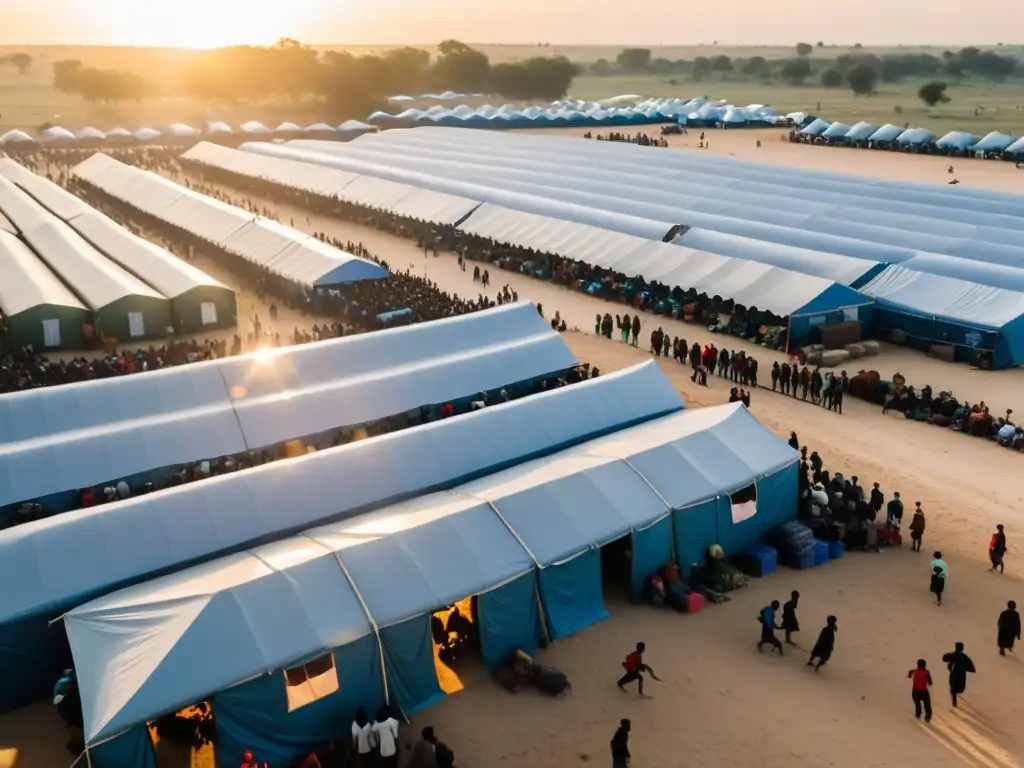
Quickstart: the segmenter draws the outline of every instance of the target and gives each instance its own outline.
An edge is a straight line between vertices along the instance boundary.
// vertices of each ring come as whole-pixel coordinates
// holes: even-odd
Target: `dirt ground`
[[[428,723],[455,751],[459,768],[488,768],[505,765],[557,768],[583,762],[609,763],[608,743],[621,717],[632,718],[632,764],[638,768],[696,768],[725,766],[871,768],[931,765],[935,768],[1019,768],[1024,749],[1024,666],[1017,657],[999,658],[995,645],[995,619],[1010,598],[1022,601],[1019,526],[1024,526],[1024,498],[1016,481],[1023,457],[983,441],[880,413],[879,408],[847,398],[842,416],[762,390],[753,394],[751,409],[762,422],[784,437],[792,430],[825,460],[826,468],[859,477],[865,487],[877,481],[888,497],[898,490],[908,507],[920,500],[929,520],[922,555],[903,548],[879,554],[851,553],[825,567],[804,571],[783,570],[734,594],[731,602],[684,617],[608,599],[613,618],[540,652],[540,661],[564,669],[574,685],[569,697],[549,700],[529,691],[514,696],[474,675],[463,690],[420,716],[403,733],[403,742]],[[577,355],[606,373],[651,358],[646,351],[592,336],[594,314],[622,308],[515,274],[493,273],[491,293],[510,283],[522,298],[540,302],[549,318],[557,309],[578,332],[565,335]],[[947,389],[1002,409],[1017,404],[1022,372],[984,373],[887,346],[882,355],[864,362],[887,378],[898,369],[913,383]],[[447,290],[474,295],[479,289],[449,255],[425,258],[413,245],[378,232],[307,216],[277,205],[283,222],[295,219],[295,227],[360,241],[393,264],[424,272]],[[801,591],[799,645],[809,649],[829,613],[838,616],[839,632],[834,660],[817,675],[805,666],[806,651],[794,650],[783,657],[755,651],[757,611],[773,599],[785,600],[793,588]],[[5,749],[17,749],[16,768],[39,768],[70,764],[52,707],[45,703],[0,719],[0,767]],[[650,701],[615,688],[621,661],[639,639],[647,643],[647,661],[665,682],[649,682]],[[977,667],[960,710],[950,708],[940,656],[962,640]],[[907,673],[919,657],[927,659],[935,680],[936,717],[930,727],[914,722]],[[707,388],[695,387],[677,362],[658,360],[691,408],[727,402],[729,383],[712,377]],[[929,553],[941,548],[951,569],[945,604],[937,609],[927,591]],[[997,521],[1006,524],[1010,546],[1005,576],[987,572],[987,540]],[[692,343],[713,339],[699,327],[645,316],[643,337],[657,324]],[[849,156],[847,151],[787,145],[776,157]],[[852,159],[849,170],[872,172],[861,162],[872,157],[928,164],[930,160],[866,152]],[[721,345],[753,352],[766,370],[773,356],[729,338],[713,337]],[[966,166],[999,175],[1000,163],[964,162]],[[754,136],[737,132],[726,141],[749,144],[753,155]]]

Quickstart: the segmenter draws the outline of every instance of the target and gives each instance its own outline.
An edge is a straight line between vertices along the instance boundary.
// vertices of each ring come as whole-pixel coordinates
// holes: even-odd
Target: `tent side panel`
[[[71,653],[62,626],[47,627],[47,620],[37,617],[29,617],[0,626],[0,680],[4,681],[0,688],[0,714],[12,711],[31,702],[52,697],[53,685],[61,675],[62,670],[71,666]]]
[[[408,717],[444,699],[445,695],[440,687],[435,666],[430,615],[426,614],[382,629],[381,636],[392,699]]]
[[[89,750],[88,764],[94,768],[157,768],[155,749],[148,726],[144,723],[135,726],[122,734]]]
[[[364,706],[371,720],[384,699],[383,680],[376,635],[367,635],[355,642],[334,650],[335,669],[338,677],[338,692],[289,713],[284,672],[276,671],[214,695],[212,702],[218,737],[217,764],[222,768],[237,768],[240,757],[246,749],[252,749],[260,761],[274,766],[295,764],[296,759],[307,755],[314,747],[338,737],[352,720],[358,707]]]
[[[99,332],[103,337],[115,337],[121,345],[130,344],[141,340],[166,337],[168,328],[172,327],[172,322],[170,302],[166,299],[131,295],[118,300],[99,309],[97,313]],[[132,336],[130,316],[133,312],[142,315],[144,327],[144,334],[137,336]]]
[[[235,292],[227,288],[215,286],[198,286],[171,300],[171,309],[175,331],[179,333],[190,334],[214,329],[234,327],[237,325],[237,305]],[[213,304],[216,314],[216,322],[204,324],[202,308],[203,303]]]
[[[539,575],[540,593],[551,638],[556,639],[576,633],[595,623],[610,618],[604,603],[602,586],[601,553],[599,549],[589,549],[582,554],[562,564],[543,568]]]
[[[484,593],[478,597],[477,610],[483,659],[488,671],[495,671],[516,649],[532,655],[539,647],[541,632],[537,599],[536,572],[532,571],[498,588]]]
[[[705,564],[709,547],[718,542],[718,499],[714,498],[695,506],[677,510],[672,514],[674,531],[676,561],[683,576],[688,578],[693,567]]]
[[[92,316],[90,312],[76,308],[51,305],[40,305],[26,310],[8,319],[8,340],[11,348],[19,348],[30,344],[37,353],[44,353],[48,350],[60,349],[75,350],[83,349],[85,344],[84,325],[91,322]],[[56,347],[48,347],[45,343],[43,322],[48,320],[57,320],[60,334],[60,345]]]
[[[727,495],[718,498],[718,542],[728,558],[738,553],[744,548],[762,539],[769,530],[796,518],[798,497],[798,467],[796,462],[757,480],[756,515],[739,523],[734,523],[732,517],[732,505]]]
[[[641,531],[634,532],[632,536],[633,552],[631,563],[631,599],[635,602],[640,602],[643,598],[645,582],[651,574],[671,561],[672,557],[672,548],[673,526],[671,516],[666,516],[663,520]]]

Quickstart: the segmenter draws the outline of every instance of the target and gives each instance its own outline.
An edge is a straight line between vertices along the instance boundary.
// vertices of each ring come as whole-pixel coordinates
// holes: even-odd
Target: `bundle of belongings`
[[[681,577],[678,567],[673,563],[668,563],[649,576],[646,582],[644,592],[646,598],[649,603],[656,607],[667,606],[684,613],[687,609],[686,595],[688,591]]]
[[[714,603],[725,602],[729,600],[726,593],[747,585],[748,581],[747,576],[739,569],[727,563],[724,558],[724,551],[721,546],[716,544],[709,547],[705,565],[694,567],[691,582],[694,590],[702,594]]]
[[[530,684],[549,696],[557,696],[571,689],[571,685],[565,673],[555,668],[537,664],[530,655],[518,649],[507,658],[503,664],[494,672],[494,676],[500,685],[510,692],[518,693]]]

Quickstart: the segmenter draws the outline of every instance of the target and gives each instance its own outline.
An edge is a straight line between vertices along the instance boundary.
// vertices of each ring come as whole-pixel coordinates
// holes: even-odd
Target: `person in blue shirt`
[[[760,613],[758,619],[762,629],[760,641],[757,644],[758,651],[761,652],[765,644],[771,645],[780,655],[784,655],[782,644],[774,634],[775,630],[783,628],[776,625],[776,614],[780,607],[779,601],[775,600],[770,605],[763,608]]]

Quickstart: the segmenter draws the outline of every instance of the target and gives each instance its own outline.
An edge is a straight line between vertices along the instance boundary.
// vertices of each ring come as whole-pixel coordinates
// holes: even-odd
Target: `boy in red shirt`
[[[907,673],[912,682],[912,697],[915,707],[915,718],[920,720],[923,708],[925,723],[931,722],[932,710],[929,688],[933,683],[930,673],[927,669],[925,659],[919,659],[916,668]]]
[[[643,672],[649,673],[654,680],[660,681],[652,669],[647,665],[643,661],[642,655],[645,650],[645,644],[639,641],[636,646],[636,650],[628,655],[622,665],[626,671],[622,678],[616,683],[621,690],[625,690],[625,685],[635,680],[638,681],[638,688],[640,696],[644,698],[643,683],[644,683]]]

